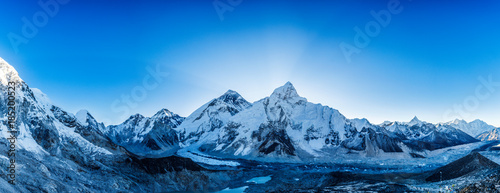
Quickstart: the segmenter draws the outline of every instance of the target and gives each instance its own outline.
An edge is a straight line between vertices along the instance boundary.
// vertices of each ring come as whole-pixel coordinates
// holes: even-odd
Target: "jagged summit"
[[[216,99],[226,102],[234,102],[240,100],[245,100],[240,94],[235,91],[231,90],[228,90],[222,95],[218,98]]]
[[[225,92],[222,96],[229,95],[238,95],[240,94],[235,91],[230,89],[229,90]]]
[[[153,115],[153,117],[170,117],[175,116],[175,114],[169,110],[165,108],[163,108]]]
[[[456,119],[447,123],[450,124],[467,124],[467,122],[465,120],[461,119]]]
[[[208,107],[213,107],[217,108],[217,109],[221,107],[220,105],[224,106],[228,106],[232,108],[235,108],[239,111],[251,106],[251,103],[250,103],[243,98],[240,94],[235,91],[231,90],[229,90],[219,97],[213,100],[207,104],[209,106],[200,108],[204,109]]]
[[[411,126],[416,125],[420,125],[424,123],[424,121],[423,123],[420,119],[419,120],[417,116],[416,116],[407,124]]]
[[[139,120],[145,118],[144,116],[138,113],[137,114],[131,115],[125,122],[133,121],[139,119]]]
[[[291,82],[287,82],[286,84],[282,86],[275,89],[271,95],[271,98],[275,98],[274,97],[281,99],[288,99],[293,98],[300,97]]]
[[[6,85],[9,81],[13,81],[18,82],[22,81],[14,67],[9,64],[3,59],[0,56],[0,82],[4,85]]]

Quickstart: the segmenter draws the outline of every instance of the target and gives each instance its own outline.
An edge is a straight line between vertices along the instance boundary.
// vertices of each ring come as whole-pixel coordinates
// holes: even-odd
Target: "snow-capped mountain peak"
[[[224,98],[230,99],[230,97],[239,98],[241,97],[241,95],[235,91],[233,90],[229,90],[227,91],[222,95],[218,98],[222,99],[226,99]]]
[[[465,120],[461,119],[456,119],[448,123],[454,124],[458,124],[456,125],[463,124],[467,124],[467,122]]]
[[[297,92],[292,83],[288,82],[286,84],[282,86],[275,89],[271,95],[271,98],[275,98],[282,99],[286,100],[292,98],[300,97]]]
[[[394,122],[389,121],[385,121],[380,124],[378,125],[381,126],[385,126],[393,124]]]
[[[160,110],[155,114],[154,113],[153,118],[160,118],[171,117],[175,115],[174,113],[165,108],[164,108]]]
[[[235,106],[238,110],[241,110],[250,106],[250,103],[243,98],[240,94],[235,91],[231,90],[229,90],[216,99],[212,101],[212,103],[216,103],[218,101],[223,102],[227,104],[231,104]]]
[[[13,67],[0,57],[0,80],[1,84],[6,85],[7,85],[9,81],[20,82],[22,81],[14,67]]]
[[[416,115],[408,124],[410,126],[418,125],[419,126],[425,123],[426,122],[420,121]]]

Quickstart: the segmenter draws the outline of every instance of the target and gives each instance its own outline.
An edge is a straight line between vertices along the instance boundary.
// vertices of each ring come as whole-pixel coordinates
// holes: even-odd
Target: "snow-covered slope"
[[[0,85],[1,91],[0,111],[4,116],[7,111],[5,102],[7,94],[7,82],[11,81],[16,83],[16,102],[17,122],[20,132],[18,137],[19,145],[22,148],[35,153],[58,155],[70,157],[75,157],[82,156],[86,153],[91,154],[109,154],[109,151],[90,142],[74,130],[78,128],[82,129],[83,126],[75,121],[74,115],[68,113],[60,108],[53,105],[48,97],[38,89],[35,88],[31,89],[18,75],[14,68],[8,64],[2,59],[0,62],[0,78],[3,84]],[[6,117],[2,116],[2,135],[6,137]],[[73,152],[74,147],[80,149],[80,151]]]
[[[176,128],[179,133],[184,146],[188,146],[197,143],[197,144],[212,143],[217,140],[221,128],[228,123],[226,122],[231,119],[231,117],[248,108],[252,105],[248,102],[235,91],[229,90],[221,96],[208,102],[199,108],[190,115],[186,119],[180,126]]]
[[[184,120],[184,118],[171,112],[167,109],[162,109],[151,117],[145,117],[139,114],[133,115],[123,123],[119,125],[112,125],[107,127],[104,132],[111,140],[134,154],[146,157],[164,157],[172,155],[176,152],[179,147],[179,143],[178,136],[174,128],[181,124]]]
[[[500,140],[500,128],[496,128],[489,131],[485,132],[477,136],[477,140],[478,139],[482,141],[493,141]]]
[[[15,186],[10,186],[18,192],[45,192],[70,191],[69,187],[86,191],[96,188],[86,188],[91,178],[82,173],[76,173],[77,170],[84,171],[89,168],[95,169],[103,167],[102,162],[107,161],[107,157],[118,151],[117,147],[99,133],[99,128],[103,125],[92,119],[85,125],[76,120],[74,115],[52,104],[49,98],[39,89],[31,88],[20,78],[14,68],[0,58],[0,146],[1,154],[6,156],[7,149],[11,144],[6,138],[10,137],[10,133],[7,133],[7,100],[8,82],[15,82],[15,100],[16,124],[19,131],[15,142],[16,152],[15,157],[8,157],[16,160],[16,173],[18,177]],[[3,180],[8,180],[5,169],[0,171]],[[2,168],[7,168],[4,161],[1,161]],[[60,183],[64,180],[64,184]]]
[[[9,81],[18,82],[18,83],[23,82],[24,82],[19,76],[17,71],[3,59],[1,57],[0,60],[0,83],[3,85],[7,85]]]

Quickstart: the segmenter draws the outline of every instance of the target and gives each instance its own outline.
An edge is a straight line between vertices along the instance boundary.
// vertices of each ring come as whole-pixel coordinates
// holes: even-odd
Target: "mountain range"
[[[403,152],[409,155],[414,155],[427,150],[432,150],[479,141],[481,139],[470,136],[481,131],[485,134],[495,132],[495,128],[479,120],[468,123],[464,121],[456,121],[445,123],[433,124],[422,121],[415,117],[409,122],[388,122],[378,125],[373,124],[365,119],[348,119],[337,110],[320,104],[315,104],[300,96],[291,83],[287,81],[285,85],[276,89],[270,96],[252,103],[247,101],[235,91],[229,90],[221,96],[208,102],[196,110],[182,121],[176,116],[171,117],[178,126],[168,126],[178,134],[179,145],[182,151],[196,152],[220,157],[265,160],[298,160],[305,161],[326,159],[333,154],[340,154],[353,153],[368,156],[375,156],[379,153],[388,152]],[[117,128],[126,128],[141,115],[136,115],[131,117],[122,124],[115,126],[108,126],[108,131],[113,131]],[[135,127],[137,132],[152,131],[144,126]],[[147,118],[155,123],[156,117]],[[484,140],[496,140],[497,138],[491,137]],[[163,112],[171,112],[167,110],[162,110],[156,114]]]
[[[0,111],[1,115],[0,120],[0,151],[6,152],[9,145],[7,129],[8,125],[7,110],[8,82],[16,82],[16,105],[18,134],[17,141],[18,179],[21,186],[13,187],[20,192],[54,192],[67,191],[75,188],[82,191],[130,191],[159,190],[171,179],[164,177],[158,179],[155,173],[164,172],[162,163],[174,168],[168,160],[182,160],[182,165],[197,168],[196,164],[209,164],[233,166],[238,164],[231,160],[237,159],[270,162],[327,162],[351,156],[368,157],[376,157],[388,153],[397,153],[410,158],[418,158],[425,157],[426,152],[448,147],[487,140],[499,140],[498,129],[479,120],[468,123],[462,120],[436,124],[424,122],[415,117],[409,122],[385,122],[376,126],[365,119],[348,119],[337,110],[330,107],[309,102],[306,98],[301,97],[290,81],[278,88],[269,96],[252,103],[248,102],[237,92],[230,90],[200,107],[187,117],[182,117],[166,109],[161,109],[150,118],[139,114],[130,116],[126,121],[118,125],[105,125],[97,120],[85,109],[73,114],[53,104],[43,92],[35,88],[31,88],[19,76],[16,70],[4,60],[0,58]],[[10,159],[5,155],[0,155],[1,165],[7,167]],[[6,177],[7,171],[2,170],[1,184],[5,184],[10,180]],[[180,191],[189,190],[179,184],[168,188]],[[1,185],[3,191],[11,192],[12,187]],[[142,184],[141,181],[154,182],[154,187]],[[103,182],[99,185],[93,184],[96,179]],[[204,172],[206,179],[210,179],[210,175]],[[207,182],[204,186],[216,186]]]

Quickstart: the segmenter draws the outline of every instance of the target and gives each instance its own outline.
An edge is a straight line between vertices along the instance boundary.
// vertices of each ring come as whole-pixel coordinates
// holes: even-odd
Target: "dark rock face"
[[[54,114],[55,118],[65,125],[66,126],[71,128],[77,126],[77,122],[76,119],[65,111],[58,107],[54,106],[52,106],[50,110]]]
[[[252,139],[256,140],[261,144],[257,147],[259,152],[265,155],[272,153],[279,155],[288,155],[295,156],[295,149],[292,144],[291,140],[287,134],[285,129],[286,127],[286,123],[278,121],[273,122],[269,122],[268,124],[262,124],[259,128],[259,130],[252,133]]]
[[[294,153],[295,149],[292,144],[290,138],[286,135],[286,131],[284,130],[280,130],[278,131],[273,131],[268,133],[265,137],[265,139],[259,147],[259,152],[260,152],[267,155],[268,154],[274,152],[278,154],[282,155],[286,154],[294,156],[296,154]]]
[[[218,144],[228,144],[234,141],[236,138],[238,134],[238,128],[242,125],[240,124],[232,122],[231,122],[226,125],[226,126],[222,128],[224,135],[220,138],[217,141]]]
[[[162,125],[156,125],[153,127],[161,127],[157,129],[152,128],[154,129],[147,135],[142,143],[143,144],[147,147],[153,150],[162,150],[160,149],[166,146],[169,147],[178,145],[179,140],[178,139],[177,133],[172,129],[159,129],[162,128],[169,128]]]
[[[380,149],[381,149],[385,152],[403,152],[401,148],[399,147],[398,143],[401,142],[397,139],[391,137],[379,129],[376,131],[375,129],[367,128],[363,128],[362,132],[366,132],[368,137],[369,137],[369,141],[375,142],[376,146]]]
[[[364,128],[359,132],[355,130],[349,129],[346,135],[347,139],[342,142],[342,146],[348,149],[353,150],[361,151],[366,150],[367,142],[371,143],[370,145],[374,146],[386,152],[402,152],[402,150],[398,143],[401,142],[398,138],[395,138],[386,133],[382,128]]]
[[[58,148],[60,147],[60,143],[59,134],[55,127],[49,123],[41,120],[33,120],[31,122],[33,130],[33,137],[38,144],[47,151],[54,155],[58,152]]]
[[[427,158],[425,156],[415,153],[410,153],[410,157],[411,156],[414,158]]]
[[[143,168],[147,173],[152,174],[163,174],[168,172],[177,171],[187,170],[194,171],[198,171],[207,170],[197,164],[190,159],[174,156],[159,158],[148,158],[140,159],[132,157],[134,163],[138,165],[139,168]]]
[[[436,182],[442,180],[447,180],[456,178],[484,170],[498,169],[500,166],[494,162],[483,156],[477,152],[473,152],[468,155],[455,161],[440,168],[436,169],[434,173],[425,180],[427,181]]]

